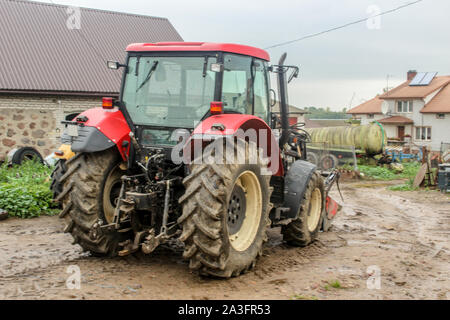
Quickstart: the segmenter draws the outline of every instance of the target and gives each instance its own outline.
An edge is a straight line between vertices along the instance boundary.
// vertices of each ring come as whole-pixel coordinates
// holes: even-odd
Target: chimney
[[[407,80],[410,81],[414,79],[417,74],[417,71],[415,70],[409,70],[407,73]]]

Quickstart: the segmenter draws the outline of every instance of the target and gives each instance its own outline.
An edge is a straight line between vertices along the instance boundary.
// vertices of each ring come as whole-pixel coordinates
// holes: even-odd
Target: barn
[[[120,89],[121,72],[110,70],[106,67],[107,60],[124,61],[127,44],[139,42],[184,41],[167,18],[155,17],[83,8],[20,0],[0,0],[0,160],[4,159],[11,149],[26,146],[34,147],[45,157],[58,146],[62,128],[61,121],[71,119],[77,114],[89,108],[101,106],[101,98],[105,96],[117,97]]]

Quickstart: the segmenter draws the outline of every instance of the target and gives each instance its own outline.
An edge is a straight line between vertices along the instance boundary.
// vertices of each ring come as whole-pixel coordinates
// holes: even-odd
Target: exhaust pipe
[[[287,142],[289,137],[289,121],[288,114],[289,112],[287,103],[287,88],[286,75],[284,65],[284,63],[287,57],[287,53],[284,53],[280,58],[279,63],[277,67],[278,79],[279,99],[281,119],[282,130],[281,135],[279,141],[279,146],[281,150]]]

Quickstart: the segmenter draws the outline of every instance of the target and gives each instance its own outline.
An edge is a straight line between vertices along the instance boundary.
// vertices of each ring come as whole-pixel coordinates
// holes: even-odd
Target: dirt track
[[[343,209],[329,233],[321,233],[318,241],[306,248],[294,248],[283,245],[278,228],[270,231],[270,240],[256,269],[238,278],[227,280],[202,278],[189,272],[187,265],[181,258],[181,250],[177,245],[161,247],[153,255],[108,259],[96,258],[83,254],[80,247],[71,245],[71,236],[63,233],[63,222],[56,217],[45,217],[29,220],[10,219],[0,222],[0,299],[275,299],[450,299],[450,197],[434,192],[389,192],[383,184],[345,183],[342,188],[345,201]],[[79,266],[81,273],[81,290],[70,290],[66,288],[67,268],[72,265]],[[377,267],[381,273],[381,289],[367,289],[367,278],[376,276]],[[339,280],[341,288],[335,288],[328,283]],[[340,199],[334,191],[333,198]]]

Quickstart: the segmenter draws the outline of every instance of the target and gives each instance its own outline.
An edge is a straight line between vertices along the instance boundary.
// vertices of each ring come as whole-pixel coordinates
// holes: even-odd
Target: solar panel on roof
[[[420,85],[424,86],[428,86],[435,77],[437,74],[437,72],[428,72],[422,80],[421,79]]]
[[[426,75],[426,73],[425,72],[421,72],[419,73],[418,73],[410,83],[409,85],[412,86],[419,86],[421,82],[424,78]]]

